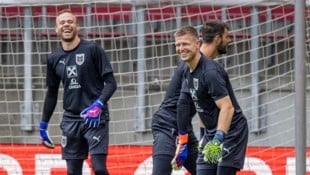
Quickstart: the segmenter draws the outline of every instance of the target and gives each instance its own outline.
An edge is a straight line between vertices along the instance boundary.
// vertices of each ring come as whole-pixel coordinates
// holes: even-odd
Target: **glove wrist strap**
[[[179,134],[178,138],[179,136],[179,143],[182,144],[186,144],[188,141],[188,134]]]
[[[225,137],[225,132],[221,130],[217,130],[214,136],[214,139],[218,140],[221,144],[222,143]]]

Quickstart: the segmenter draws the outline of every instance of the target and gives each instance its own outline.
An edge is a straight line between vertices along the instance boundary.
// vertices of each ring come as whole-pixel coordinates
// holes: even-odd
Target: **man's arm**
[[[111,97],[113,95],[117,88],[117,84],[113,74],[113,72],[109,73],[104,76],[104,79],[105,85],[99,98],[101,101],[102,102],[107,102]]]
[[[48,123],[52,116],[52,115],[57,103],[58,89],[59,88],[56,88],[48,87],[45,98],[43,109],[43,115],[41,121],[47,122]]]
[[[181,92],[178,102],[177,107],[177,120],[178,130],[181,131],[187,132],[189,125],[191,122],[193,114],[193,103],[190,94],[185,92]]]
[[[217,106],[220,110],[218,119],[218,123],[217,130],[225,131],[224,132],[226,135],[228,131],[229,130],[233,115],[234,115],[234,108],[231,101],[230,97],[228,95],[220,99],[215,102]]]
[[[48,133],[47,128],[48,130],[48,124],[52,116],[54,110],[56,106],[57,102],[58,90],[58,86],[57,88],[53,87],[48,87],[44,103],[42,118],[39,127],[40,131],[40,135],[42,143],[45,147],[53,149],[54,148],[54,144]]]

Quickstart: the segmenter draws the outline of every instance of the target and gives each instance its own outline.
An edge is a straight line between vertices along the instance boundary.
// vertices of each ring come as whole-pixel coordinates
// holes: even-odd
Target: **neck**
[[[190,72],[193,72],[197,66],[201,57],[200,51],[199,53],[197,53],[195,57],[191,61],[187,62],[188,65],[190,69]]]
[[[61,41],[62,47],[65,51],[69,51],[77,47],[80,42],[80,38],[79,37],[75,37],[73,41],[69,42],[67,42],[63,40]]]
[[[217,57],[218,53],[215,45],[213,44],[203,43],[200,48],[200,50],[203,54],[203,55],[212,59],[215,59]]]

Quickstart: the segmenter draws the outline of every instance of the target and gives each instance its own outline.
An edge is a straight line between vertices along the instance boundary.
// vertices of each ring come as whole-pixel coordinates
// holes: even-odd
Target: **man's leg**
[[[95,174],[96,175],[107,175],[109,174],[106,166],[107,155],[105,154],[93,154],[95,155],[91,155],[91,158],[93,170]]]
[[[171,160],[172,162],[173,157],[169,155],[164,155],[165,154],[161,155],[157,155],[153,156],[153,171],[152,175],[170,175],[172,171]]]
[[[84,160],[82,159],[68,159],[66,160],[67,168],[67,175],[82,175],[82,169]]]

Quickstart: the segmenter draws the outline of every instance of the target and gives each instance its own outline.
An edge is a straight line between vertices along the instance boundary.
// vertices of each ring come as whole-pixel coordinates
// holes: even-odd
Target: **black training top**
[[[231,100],[235,110],[234,116],[232,120],[231,126],[235,124],[239,119],[240,115],[235,115],[242,112],[240,107],[235,96],[227,73],[221,65],[217,62],[209,58],[202,56],[197,66],[194,71],[190,73],[188,68],[186,72],[186,81],[197,111],[206,129],[212,132],[212,131],[216,130],[218,121],[219,111],[220,111],[215,102],[220,99],[228,95]]]
[[[154,114],[153,116],[152,127],[157,129],[162,128],[166,130],[172,129],[176,131],[177,131],[178,127],[177,128],[177,108],[187,109],[186,110],[186,111],[178,115],[181,115],[187,118],[191,121],[192,117],[194,116],[196,112],[192,101],[189,95],[189,99],[188,99],[186,104],[179,104],[178,106],[179,97],[181,90],[182,89],[182,92],[189,94],[189,92],[183,91],[182,86],[182,84],[186,83],[183,81],[184,70],[186,70],[187,66],[184,62],[181,62],[174,73],[167,90],[166,91],[166,95],[159,108]],[[190,122],[185,125],[190,125],[190,127],[186,127],[186,128],[191,129],[191,128]]]
[[[73,118],[80,118],[79,114],[84,109],[92,104],[93,102],[99,98],[104,104],[104,110],[108,110],[107,106],[107,102],[115,91],[117,86],[114,77],[112,67],[104,51],[100,46],[93,42],[91,42],[81,39],[79,45],[71,51],[65,51],[61,48],[57,49],[48,56],[47,65],[46,84],[48,88],[44,105],[43,114],[43,121],[49,121],[56,105],[57,100],[58,89],[61,81],[64,89],[63,102],[64,115]]]

